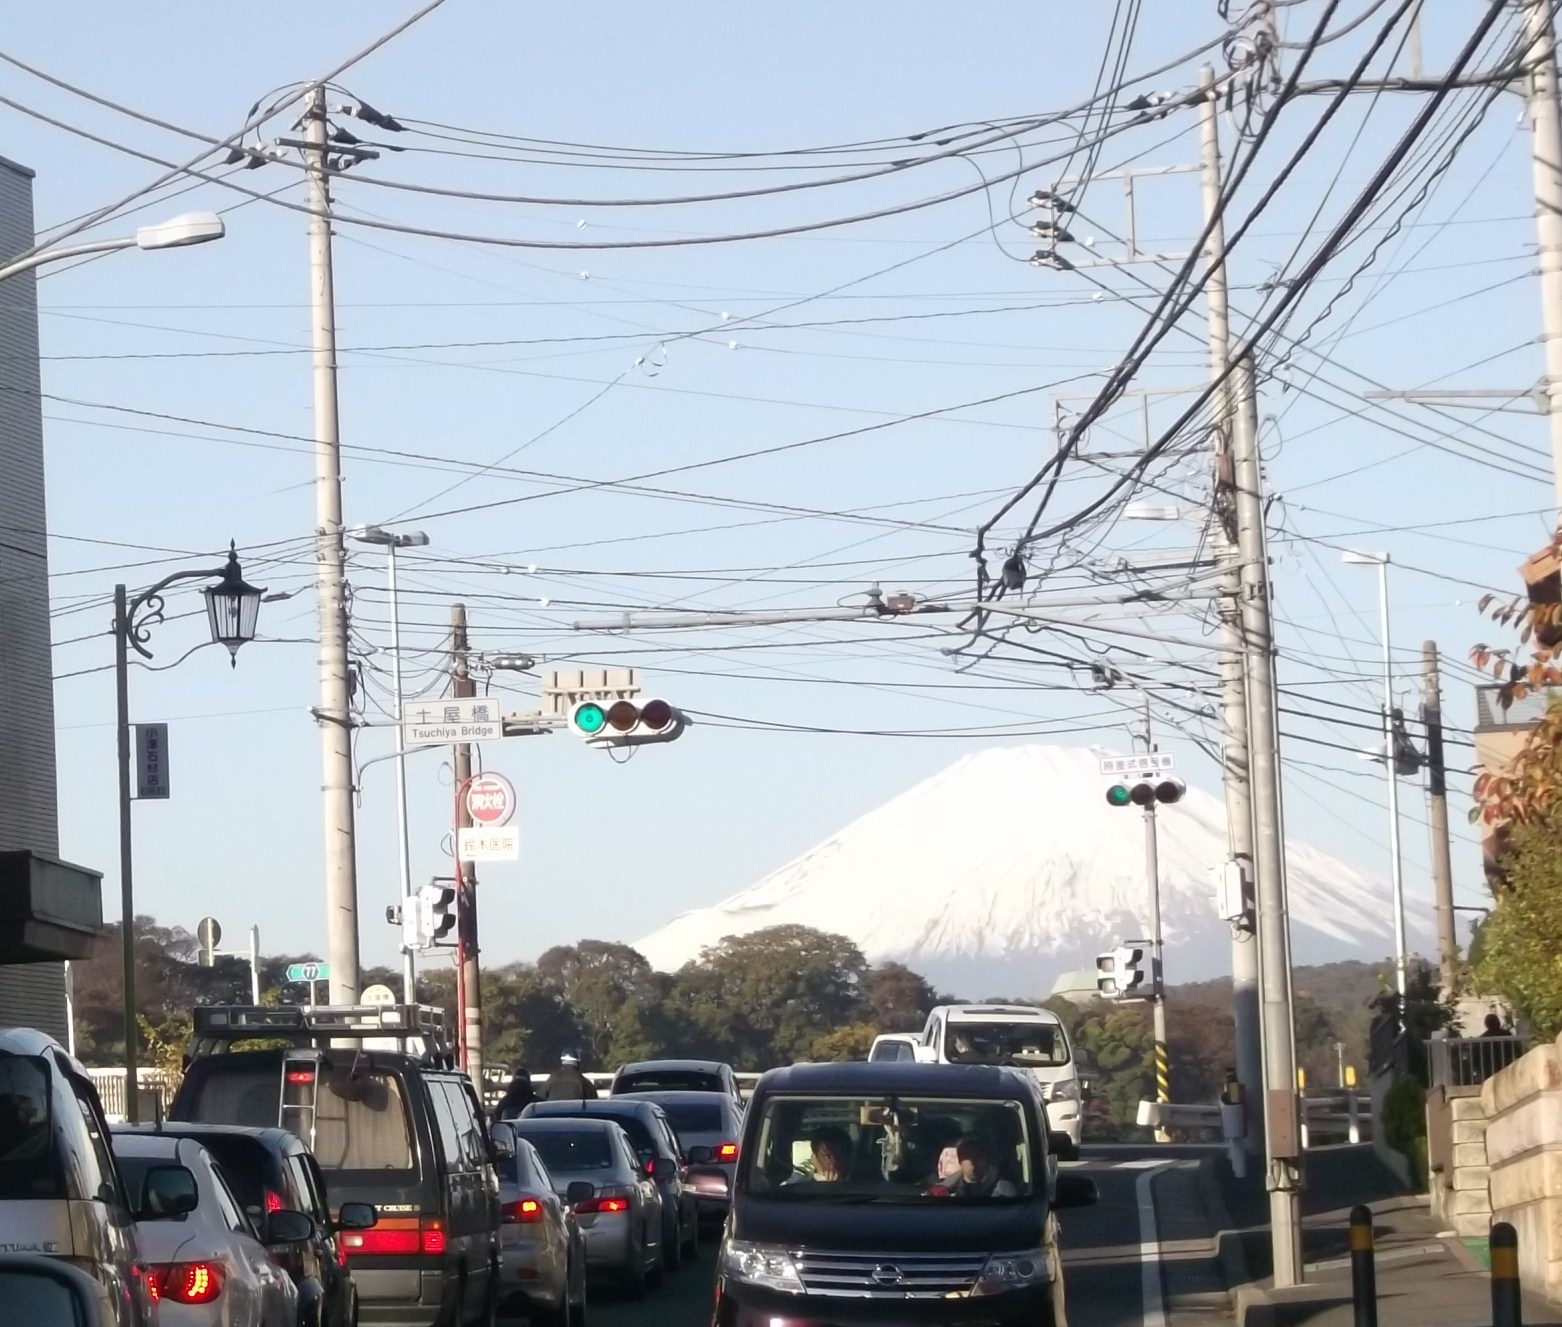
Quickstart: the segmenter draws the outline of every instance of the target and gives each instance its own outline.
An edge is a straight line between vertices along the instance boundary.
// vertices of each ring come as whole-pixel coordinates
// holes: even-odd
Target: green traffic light
[[[594,735],[602,731],[606,724],[606,713],[602,707],[592,702],[580,706],[575,710],[573,718],[575,727],[581,732],[589,736]]]
[[[1108,789],[1106,796],[1109,804],[1115,807],[1125,807],[1131,804],[1132,797],[1130,789],[1124,785],[1117,784]]]

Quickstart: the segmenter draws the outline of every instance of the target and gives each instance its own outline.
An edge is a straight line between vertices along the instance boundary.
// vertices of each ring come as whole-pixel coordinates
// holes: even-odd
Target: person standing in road
[[[511,1081],[495,1112],[495,1118],[502,1120],[518,1119],[527,1106],[538,1099],[531,1080],[531,1072],[527,1066],[523,1064],[517,1066]]]
[[[549,1077],[541,1092],[541,1099],[548,1101],[573,1100],[582,1101],[598,1098],[598,1092],[594,1085],[587,1080],[579,1067],[579,1057],[573,1053],[567,1053],[561,1056],[559,1066]]]

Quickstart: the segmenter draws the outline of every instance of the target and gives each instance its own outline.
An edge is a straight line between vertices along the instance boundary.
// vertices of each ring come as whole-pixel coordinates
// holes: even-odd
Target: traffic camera
[[[1114,807],[1152,807],[1158,804],[1175,804],[1185,796],[1186,786],[1182,780],[1174,776],[1144,776],[1132,782],[1118,782],[1107,790],[1106,797],[1109,804]]]
[[[572,706],[569,715],[569,729],[592,745],[609,746],[626,746],[673,741],[680,737],[688,721],[681,711],[662,699],[635,700],[621,699],[606,703],[590,700],[581,701]]]
[[[1143,998],[1147,993],[1147,975],[1143,968],[1145,949],[1139,946],[1127,945],[1117,947],[1114,951],[1099,955],[1096,962],[1098,991],[1104,999],[1124,999]]]

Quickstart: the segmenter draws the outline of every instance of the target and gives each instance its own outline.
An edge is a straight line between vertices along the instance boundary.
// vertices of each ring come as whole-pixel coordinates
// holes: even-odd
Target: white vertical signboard
[[[170,793],[168,754],[168,725],[164,723],[135,724],[135,739],[137,798],[143,800],[169,799]]]

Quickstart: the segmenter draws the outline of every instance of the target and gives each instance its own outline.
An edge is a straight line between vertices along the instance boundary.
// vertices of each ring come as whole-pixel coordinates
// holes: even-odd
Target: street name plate
[[[1100,759],[1100,774],[1108,776],[1161,772],[1175,769],[1174,754],[1169,752],[1152,752],[1129,756],[1104,757]]]
[[[502,706],[498,700],[490,697],[469,697],[412,702],[402,706],[401,725],[407,745],[435,745],[496,740],[503,737]]]
[[[515,825],[495,828],[481,827],[462,827],[458,833],[458,856],[461,861],[472,862],[517,860],[519,855],[519,829]]]

